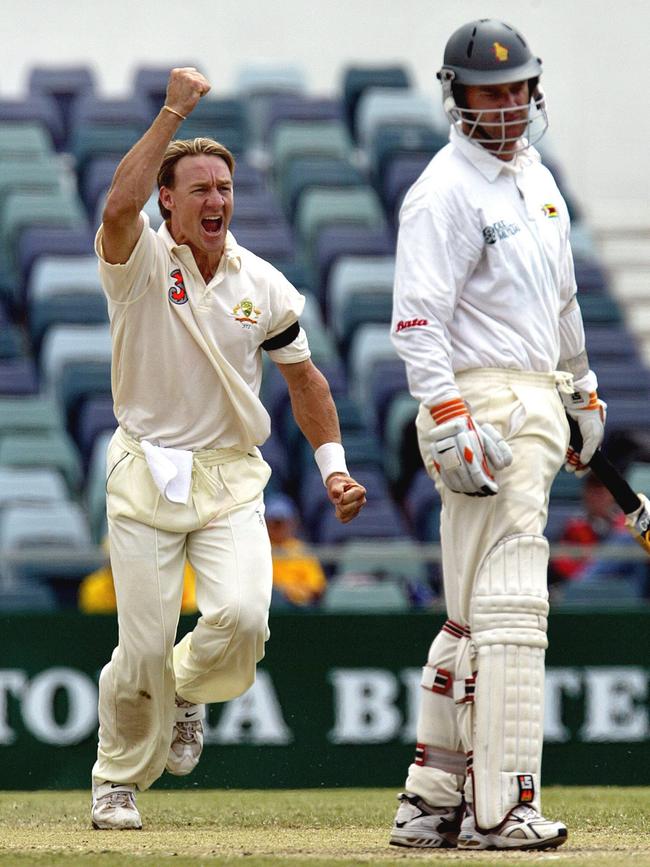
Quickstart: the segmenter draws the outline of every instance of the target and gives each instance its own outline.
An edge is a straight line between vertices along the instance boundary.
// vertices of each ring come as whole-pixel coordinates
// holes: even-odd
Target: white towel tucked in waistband
[[[155,446],[145,440],[141,440],[140,444],[154,482],[161,493],[168,501],[181,504],[187,504],[189,497],[192,474],[193,456],[192,451]]]

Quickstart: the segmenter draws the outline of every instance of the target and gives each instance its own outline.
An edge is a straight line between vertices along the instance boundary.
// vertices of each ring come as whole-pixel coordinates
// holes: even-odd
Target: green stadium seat
[[[77,447],[67,433],[62,430],[47,430],[42,432],[7,434],[0,435],[0,466],[15,467],[50,467],[60,471],[72,496],[77,496],[82,480],[82,469],[80,456]]]
[[[31,162],[54,153],[51,136],[44,125],[39,121],[10,122],[6,121],[0,124],[0,162],[6,160],[26,162]]]
[[[371,582],[364,584],[357,584],[335,581],[330,584],[321,603],[321,609],[329,612],[344,613],[385,613],[402,612],[408,610],[409,606],[407,595],[400,582],[388,580]]]
[[[307,190],[301,197],[296,213],[295,227],[302,243],[305,254],[309,257],[314,242],[320,230],[329,224],[342,225],[357,225],[367,228],[380,228],[385,225],[385,216],[380,202],[374,190],[369,187],[316,189]]]
[[[37,433],[52,431],[58,431],[63,429],[63,420],[57,403],[54,398],[42,395],[35,396],[15,397],[0,397],[0,437],[6,434]]]

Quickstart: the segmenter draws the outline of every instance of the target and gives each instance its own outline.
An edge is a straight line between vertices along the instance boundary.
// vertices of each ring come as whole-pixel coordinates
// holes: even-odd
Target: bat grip
[[[629,514],[637,510],[640,505],[639,498],[621,477],[621,475],[601,451],[597,449],[588,464],[591,469],[598,478],[612,494],[625,514]],[[574,419],[567,415],[570,431],[570,446],[578,453],[582,447],[582,438],[578,424]]]

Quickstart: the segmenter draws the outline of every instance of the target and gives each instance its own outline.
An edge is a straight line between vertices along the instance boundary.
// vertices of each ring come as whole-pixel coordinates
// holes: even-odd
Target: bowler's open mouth
[[[205,231],[210,234],[217,234],[221,229],[223,222],[223,217],[209,217],[202,220],[202,225]]]

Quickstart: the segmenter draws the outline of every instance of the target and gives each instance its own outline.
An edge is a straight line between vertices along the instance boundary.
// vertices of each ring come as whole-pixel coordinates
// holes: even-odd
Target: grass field
[[[592,867],[650,867],[650,788],[600,788],[547,788],[544,793],[544,812],[551,817],[561,818],[569,828],[569,840],[562,848],[545,852],[463,853],[452,850],[408,850],[387,846],[388,833],[396,805],[394,790],[372,790],[228,791],[213,790],[173,792],[153,791],[140,795],[138,801],[145,829],[138,832],[99,832],[89,829],[89,792],[0,792],[0,864],[15,865],[139,865],[227,865],[239,863],[252,867],[273,867],[303,864],[318,867],[380,863],[384,867],[414,863],[466,865],[502,865],[506,863],[585,865]]]

